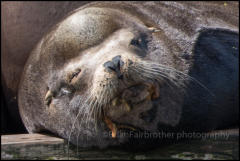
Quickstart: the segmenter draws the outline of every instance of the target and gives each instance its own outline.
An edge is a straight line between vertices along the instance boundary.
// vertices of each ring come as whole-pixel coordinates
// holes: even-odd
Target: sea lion
[[[85,5],[74,11],[43,37],[32,52],[26,63],[21,79],[18,95],[19,110],[25,126],[30,133],[43,131],[47,130],[81,147],[119,145],[127,143],[131,137],[124,135],[126,131],[157,133],[161,131],[167,132],[196,131],[202,132],[226,127],[237,123],[239,103],[238,78],[239,52],[238,31],[238,3],[205,2],[96,2]],[[111,135],[106,135],[110,131]]]

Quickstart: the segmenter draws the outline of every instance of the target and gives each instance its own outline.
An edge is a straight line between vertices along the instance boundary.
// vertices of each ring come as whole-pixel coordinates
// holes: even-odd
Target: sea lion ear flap
[[[148,30],[153,33],[158,32],[160,32],[160,30],[154,27],[148,27]]]

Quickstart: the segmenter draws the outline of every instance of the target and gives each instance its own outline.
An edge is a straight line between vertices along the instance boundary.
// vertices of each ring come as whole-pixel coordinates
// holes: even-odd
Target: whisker
[[[82,114],[83,111],[81,111],[83,108],[84,110],[87,104],[85,104],[89,101],[90,97],[89,97],[87,98],[86,99],[83,104],[82,108],[79,108],[78,111],[77,117],[76,115],[74,122],[73,120],[73,124],[68,138],[68,143],[67,148],[68,160],[69,158],[69,146],[71,138],[72,133],[75,126],[76,121],[78,118],[80,114]],[[77,141],[77,145],[78,143],[78,138],[79,134],[78,132]],[[82,123],[82,122],[83,121],[79,122]],[[84,97],[83,98],[84,100]]]
[[[176,73],[174,74],[179,74],[177,75],[183,78],[182,76],[185,76],[189,80],[193,82],[194,82],[207,91],[209,91],[207,92],[213,96],[215,96],[215,94],[214,94],[204,85],[199,81],[193,77],[191,77],[191,76],[180,71],[174,68],[170,67],[160,64],[159,64],[152,62],[146,62],[148,61],[142,62],[140,60],[139,64],[148,66],[152,66],[153,65],[160,69],[165,69],[163,70],[172,71]]]
[[[173,85],[178,88],[181,88],[179,82],[175,82],[174,79],[170,78],[166,75],[163,74],[159,71],[151,71],[151,69],[149,69],[141,67],[137,67],[138,70],[140,70],[140,72],[136,70],[137,72],[141,74],[144,73],[146,77],[150,78],[151,79],[160,79],[160,81],[165,82],[174,92],[175,90],[174,88]],[[169,83],[170,81],[171,83],[171,84]],[[145,74],[146,73],[148,74]]]

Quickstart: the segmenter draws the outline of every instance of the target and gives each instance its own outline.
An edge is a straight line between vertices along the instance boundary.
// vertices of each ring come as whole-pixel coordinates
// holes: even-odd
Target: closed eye
[[[130,45],[136,46],[139,47],[141,46],[141,40],[139,39],[132,39],[130,43]]]
[[[73,82],[71,81],[78,76],[81,71],[81,69],[78,69],[70,75],[69,82]]]
[[[142,57],[146,56],[148,48],[148,44],[150,40],[151,37],[147,36],[149,35],[142,34],[136,37],[131,40],[129,45],[130,49],[132,49],[138,56],[142,56]]]
[[[130,45],[131,45],[138,48],[146,50],[147,48],[148,43],[150,38],[148,35],[144,34],[139,34],[141,35],[137,36],[131,40]]]
[[[78,72],[74,72],[72,75],[72,78],[76,77],[80,72],[79,70]]]

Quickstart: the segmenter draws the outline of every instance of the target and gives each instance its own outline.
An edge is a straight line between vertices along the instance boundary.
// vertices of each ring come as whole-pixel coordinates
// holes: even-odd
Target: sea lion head
[[[184,88],[185,75],[181,72],[175,69],[173,55],[168,54],[166,41],[163,41],[164,35],[161,30],[154,26],[154,23],[146,22],[137,15],[126,13],[116,9],[93,7],[88,7],[77,10],[58,24],[46,35],[42,39],[32,53],[25,67],[20,87],[19,96],[20,112],[25,125],[29,132],[35,132],[47,130],[69,140],[73,143],[83,146],[90,146],[95,145],[99,146],[114,145],[129,139],[124,136],[120,137],[121,129],[136,130],[152,132],[159,131],[159,124],[165,124],[171,126],[175,126],[179,121],[181,113],[181,108],[176,105],[181,103],[180,94]],[[113,134],[107,135],[109,131]]]

